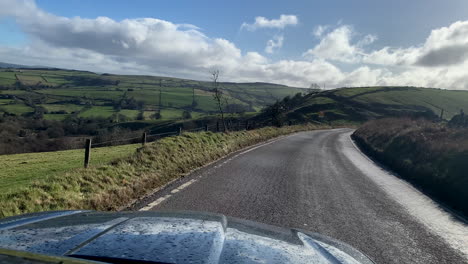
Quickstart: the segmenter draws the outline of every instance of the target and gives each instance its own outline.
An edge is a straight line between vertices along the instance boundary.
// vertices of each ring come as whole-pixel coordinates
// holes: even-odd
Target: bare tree
[[[219,70],[215,70],[209,73],[211,73],[211,79],[213,83],[213,87],[212,91],[213,93],[213,97],[216,102],[218,109],[220,116],[221,114],[221,119],[224,131],[227,131],[226,122],[225,123],[224,112],[224,103],[225,105],[227,99],[225,98],[223,93],[219,86],[218,77],[219,79]]]
[[[318,91],[322,88],[316,83],[312,83],[309,87],[308,92],[310,94]]]

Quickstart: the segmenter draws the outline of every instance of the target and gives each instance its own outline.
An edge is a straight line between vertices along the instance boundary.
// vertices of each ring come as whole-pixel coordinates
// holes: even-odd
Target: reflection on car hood
[[[59,211],[24,215],[0,220],[0,248],[10,249],[50,255],[100,259],[96,257],[150,261],[164,263],[372,263],[368,258],[358,251],[345,244],[320,235],[300,230],[279,228],[243,220],[231,218],[216,214],[188,212],[129,212],[107,213],[84,211]]]

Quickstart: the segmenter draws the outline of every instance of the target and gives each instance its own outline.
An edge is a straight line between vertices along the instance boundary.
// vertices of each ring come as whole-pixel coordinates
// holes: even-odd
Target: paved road
[[[362,251],[378,263],[466,263],[466,255],[450,246],[450,242],[432,230],[413,214],[410,207],[405,207],[393,197],[369,175],[351,157],[362,155],[354,146],[349,137],[351,129],[337,129],[298,133],[250,150],[235,154],[198,171],[192,175],[156,194],[146,209],[154,210],[167,209],[208,211],[280,226],[301,228],[327,235],[343,241]],[[458,235],[468,235],[463,224]],[[369,166],[377,166],[368,160]],[[450,225],[441,223],[444,228]]]

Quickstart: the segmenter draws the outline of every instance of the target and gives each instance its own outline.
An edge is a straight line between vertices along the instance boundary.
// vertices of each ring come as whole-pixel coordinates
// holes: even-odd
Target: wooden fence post
[[[179,136],[182,135],[182,128],[180,125],[178,133]]]
[[[217,121],[216,126],[216,132],[220,132],[220,126],[219,121]]]
[[[249,122],[247,119],[245,125],[245,130],[248,130],[249,126]]]
[[[89,164],[90,157],[91,145],[91,139],[86,139],[85,148],[85,155],[84,164],[84,168],[88,168]]]
[[[145,131],[142,136],[142,145],[143,147],[146,143],[147,139],[147,134]]]
[[[209,131],[208,126],[208,124],[205,124],[205,132],[208,132]]]

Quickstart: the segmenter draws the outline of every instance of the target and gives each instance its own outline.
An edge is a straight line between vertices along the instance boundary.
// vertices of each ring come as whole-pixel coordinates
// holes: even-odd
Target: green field
[[[41,76],[33,75],[29,75],[17,74],[17,79],[18,77],[19,81],[25,85],[36,85],[42,83],[46,83]]]
[[[0,105],[10,104],[10,103],[14,101],[10,99],[0,99]]]
[[[65,119],[70,115],[66,114],[44,114],[43,118],[46,120],[50,120],[61,121]]]
[[[41,106],[48,110],[50,112],[64,111],[71,112],[80,111],[83,107],[83,106],[72,104],[43,104],[39,106]]]
[[[378,91],[374,93],[363,94],[354,98],[354,100],[364,103],[371,102],[392,105],[418,105],[426,107],[432,110],[436,113],[440,113],[441,109],[444,109],[444,118],[449,119],[459,112],[462,109],[468,110],[468,91],[463,91],[447,90],[423,88],[415,88],[411,89],[401,90]]]
[[[115,111],[111,106],[93,106],[93,107],[79,114],[81,115],[78,116],[85,117],[105,117],[105,118],[109,117],[116,112]]]
[[[57,175],[76,168],[80,168],[83,166],[84,152],[83,148],[76,150],[71,150],[52,152],[31,153],[8,155],[1,155],[0,162],[0,193],[4,193],[15,189],[19,187],[27,187],[37,180],[45,180],[49,177],[53,177]],[[127,156],[135,152],[135,151],[141,144],[126,145],[97,148],[92,149],[90,165],[95,166],[107,163],[115,159]]]
[[[0,85],[5,85],[10,86],[8,85],[13,85],[16,81],[15,73],[11,72],[0,71]]]
[[[0,89],[0,96],[1,94],[6,95],[21,95],[30,94],[27,91],[23,90],[7,90],[1,91]]]
[[[18,114],[23,114],[28,113],[33,111],[34,110],[30,107],[23,104],[10,104],[6,105],[1,105],[0,108],[0,112],[3,111]]]
[[[163,119],[180,119],[183,109],[191,109],[193,118],[209,114],[217,110],[216,105],[211,92],[212,84],[207,82],[166,77],[97,74],[83,71],[19,69],[15,70],[0,70],[0,100],[15,98],[20,106],[23,102],[38,102],[50,112],[67,111],[67,115],[49,113],[45,114],[46,119],[60,120],[81,109],[86,104],[91,104],[92,108],[78,114],[83,117],[110,117],[116,112],[110,107],[124,98],[131,98],[144,103],[145,116],[149,117],[157,109],[161,106]],[[243,106],[250,111],[257,111],[283,97],[303,91],[302,89],[273,84],[259,83],[221,83],[227,104],[235,104]],[[17,107],[0,108],[9,113],[20,115],[31,111],[33,109]],[[130,119],[136,119],[138,114],[137,109],[123,109],[119,112]],[[192,110],[193,100],[197,105]],[[6,104],[0,102],[0,106]]]

